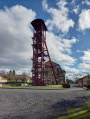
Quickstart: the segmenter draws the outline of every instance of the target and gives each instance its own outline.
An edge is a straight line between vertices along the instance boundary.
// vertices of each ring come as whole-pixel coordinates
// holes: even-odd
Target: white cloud
[[[90,1],[86,0],[82,1],[82,4],[86,4],[86,5],[90,6]]]
[[[63,67],[67,73],[70,73],[75,74],[79,73],[79,70],[75,69],[76,68],[71,68],[67,66],[63,66]]]
[[[43,8],[46,10],[48,10],[48,5],[46,0],[43,0],[42,3]]]
[[[85,8],[84,10],[82,10],[81,14],[79,16],[79,29],[82,30],[90,29],[90,9],[86,10]]]
[[[84,55],[81,57],[80,57],[82,61],[83,62],[79,64],[79,68],[85,69],[89,69],[90,71],[90,50],[86,50],[88,51],[84,51]]]
[[[76,3],[76,0],[72,0],[71,3],[74,4]]]
[[[90,50],[86,51],[84,51],[84,55],[85,56],[81,57],[82,61],[84,61],[86,63],[90,63]]]
[[[52,19],[50,20],[49,18],[46,22],[46,25],[49,26],[49,30],[53,30],[55,28],[60,31],[64,33],[68,32],[70,27],[74,27],[74,21],[73,20],[68,18],[68,15],[69,11],[67,7],[66,6],[67,2],[64,0],[62,0],[57,3],[58,9],[54,8],[49,8],[46,0],[43,0],[42,4],[44,9],[51,15]]]
[[[74,13],[77,14],[79,10],[79,6],[80,5],[76,6],[73,10]]]
[[[22,67],[23,71],[26,66],[30,71],[29,63],[30,65],[30,58],[32,55],[32,51],[31,42],[32,32],[30,28],[30,23],[34,18],[35,20],[36,13],[30,9],[28,9],[20,5],[15,5],[17,6],[14,6],[9,9],[10,8],[5,8],[5,10],[0,10],[0,67],[7,67],[7,69],[13,68],[18,70],[19,67]]]
[[[67,66],[63,66],[63,68],[66,72],[66,76],[67,75],[69,79],[73,80],[75,78],[74,75],[79,73],[79,70],[75,69],[76,68],[71,68]]]
[[[5,69],[7,68],[7,70],[12,69],[16,70],[18,72],[28,72],[30,71],[32,66],[31,66],[32,48],[31,46],[32,42],[32,38],[31,40],[32,35],[32,31],[31,28],[30,23],[34,18],[35,20],[36,13],[30,9],[28,9],[22,6],[18,5],[17,5],[15,6],[14,6],[9,9],[10,8],[5,8],[5,10],[0,10],[0,69],[4,70]],[[70,39],[72,40],[67,39],[63,39],[58,36],[56,36],[51,32],[47,32],[47,43],[50,54],[52,60],[62,64],[71,65],[72,65],[75,63],[76,59],[71,56],[72,52],[71,49],[73,44],[76,43],[77,40],[74,38]],[[63,10],[66,12],[67,11],[67,7]],[[63,2],[63,6],[64,5],[67,3]],[[46,6],[45,9],[48,9],[48,6]],[[60,3],[58,3],[59,8],[60,7]]]
[[[52,60],[65,65],[65,64],[69,65],[73,65],[75,63],[76,59],[70,56],[72,54],[71,49],[73,44],[76,43],[77,40],[74,38],[70,39],[72,40],[67,39],[63,39],[59,37],[54,35],[53,33],[49,32],[47,32],[47,43],[50,54]]]
[[[79,53],[82,52],[84,52],[80,50],[75,51]]]
[[[90,69],[90,64],[84,63],[80,63],[79,66],[79,68],[84,69]]]
[[[77,14],[78,13],[78,9],[76,8],[72,10],[74,11],[72,12],[75,12]]]

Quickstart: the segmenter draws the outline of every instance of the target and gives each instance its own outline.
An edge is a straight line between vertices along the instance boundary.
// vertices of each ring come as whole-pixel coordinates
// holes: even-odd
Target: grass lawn
[[[56,116],[55,119],[90,119],[90,100],[88,100],[85,105],[78,108],[68,108],[68,115],[67,116],[63,116],[59,117],[61,116]]]
[[[30,86],[30,88],[35,89],[63,89],[62,85],[49,85],[45,86]]]
[[[53,85],[41,86],[37,86],[27,85],[19,86],[15,85],[3,84],[2,88],[24,88],[37,89],[63,89],[62,85]]]
[[[2,88],[21,88],[30,87],[27,85],[22,85],[24,86],[20,85],[22,86],[14,85],[6,84],[2,84]]]

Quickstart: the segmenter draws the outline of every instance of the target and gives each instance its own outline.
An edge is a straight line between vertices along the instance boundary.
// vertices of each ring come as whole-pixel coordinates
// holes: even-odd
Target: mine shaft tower
[[[36,19],[31,22],[31,23],[34,29],[33,34],[32,41],[33,39],[33,45],[32,43],[33,51],[33,56],[32,60],[33,62],[32,66],[33,64],[32,69],[32,76],[33,86],[40,86],[44,85],[44,81],[45,67],[45,57],[48,57],[50,62],[50,65],[52,69],[53,73],[56,83],[57,85],[58,83],[57,78],[55,72],[54,73],[54,69],[52,65],[52,64],[48,50],[46,43],[46,33],[47,29],[43,20],[41,19]]]

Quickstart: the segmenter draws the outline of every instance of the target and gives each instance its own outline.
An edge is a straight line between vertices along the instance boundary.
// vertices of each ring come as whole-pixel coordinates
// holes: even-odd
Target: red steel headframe
[[[56,83],[57,85],[58,83],[58,81],[53,67],[50,57],[46,43],[46,33],[47,29],[43,20],[41,19],[35,19],[37,20],[33,20],[31,23],[34,29],[33,36],[33,45],[32,43],[33,49],[33,59],[32,57],[33,62],[32,71],[32,75],[33,85],[35,86],[39,86],[44,85],[44,81],[45,67],[45,57],[48,57],[50,62],[50,63],[53,73]]]

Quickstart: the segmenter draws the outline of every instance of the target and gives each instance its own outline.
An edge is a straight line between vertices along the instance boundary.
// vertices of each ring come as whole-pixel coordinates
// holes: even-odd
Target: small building
[[[45,73],[44,84],[47,85],[52,84],[56,84],[53,73],[52,69],[50,65],[50,61],[49,61],[45,63]],[[65,83],[66,81],[65,74],[66,74],[65,70],[62,69],[59,64],[58,64],[54,62],[52,62],[53,67],[58,80],[58,83],[61,84]]]
[[[90,84],[90,75],[88,75],[83,77],[79,79],[78,80],[78,85],[83,87],[84,86],[88,86],[86,85]]]
[[[2,75],[0,75],[0,87],[2,87],[2,84],[7,82],[7,79],[5,77],[4,79]]]
[[[79,80],[78,78],[78,82],[77,80],[78,83],[78,86],[82,87],[83,86],[83,82],[81,77]]]

